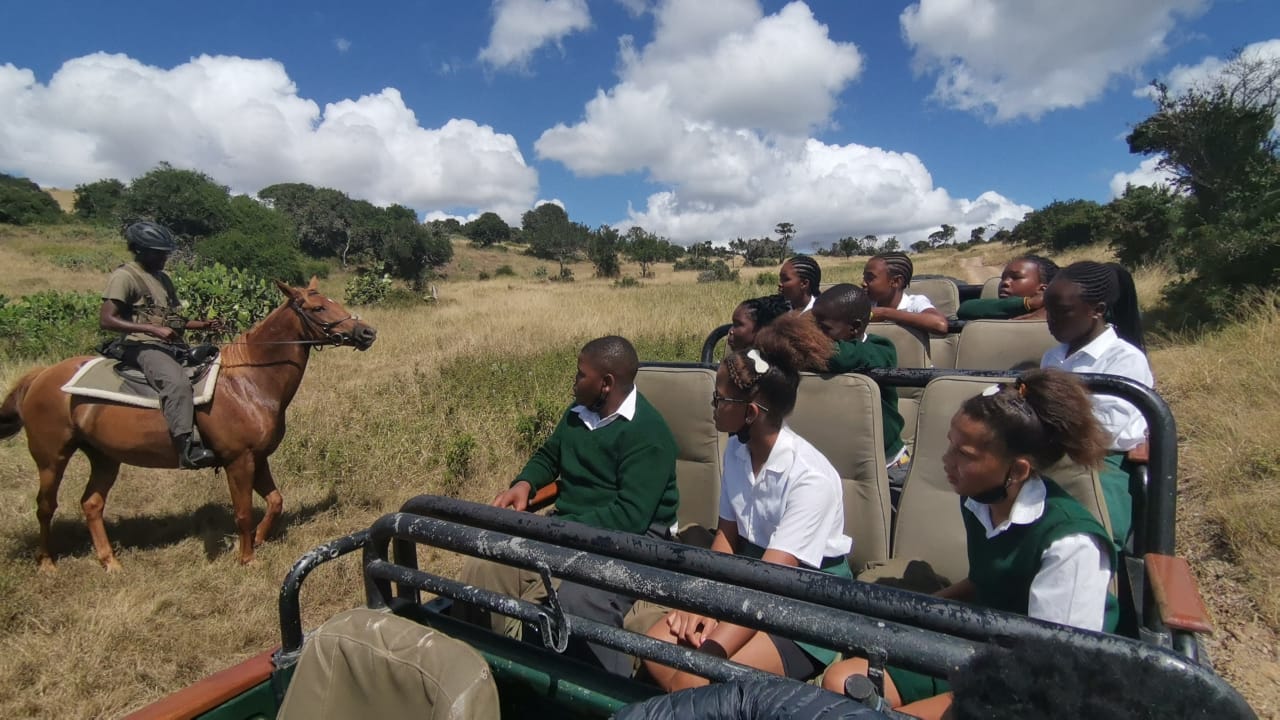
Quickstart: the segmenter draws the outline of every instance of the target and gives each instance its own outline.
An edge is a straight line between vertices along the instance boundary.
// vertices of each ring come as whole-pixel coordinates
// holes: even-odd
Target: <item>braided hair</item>
[[[808,283],[810,296],[817,298],[820,292],[819,287],[821,280],[821,269],[816,260],[810,256],[801,254],[792,257],[786,262],[791,264],[796,275],[802,280]]]
[[[1090,304],[1105,303],[1105,319],[1115,327],[1116,334],[1145,353],[1141,316],[1134,282],[1131,274],[1122,266],[1116,263],[1102,263],[1091,261],[1079,261],[1060,270],[1056,276],[1079,286],[1082,300]]]
[[[1052,260],[1042,256],[1033,254],[1018,256],[1011,262],[1024,261],[1029,262],[1036,265],[1040,283],[1047,286],[1054,278],[1059,270],[1058,265]]]
[[[906,254],[899,252],[887,252],[873,255],[871,260],[881,260],[885,265],[889,278],[898,277],[902,279],[904,289],[910,285],[914,272],[914,264]]]
[[[779,294],[743,300],[740,304],[752,317],[757,332],[791,309],[789,303]]]
[[[749,398],[761,406],[770,422],[779,426],[795,407],[800,371],[825,371],[829,357],[835,352],[835,345],[818,327],[811,314],[788,313],[778,318],[756,336],[755,349],[730,353],[723,361],[730,381],[734,387],[747,393]],[[767,366],[762,372],[752,354],[759,356]]]

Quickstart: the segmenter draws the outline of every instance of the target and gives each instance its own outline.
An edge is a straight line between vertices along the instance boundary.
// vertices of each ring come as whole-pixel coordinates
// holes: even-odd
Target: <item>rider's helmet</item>
[[[129,225],[124,232],[128,247],[131,251],[136,252],[149,250],[170,253],[178,248],[171,232],[166,228],[156,223],[148,221],[141,221]]]

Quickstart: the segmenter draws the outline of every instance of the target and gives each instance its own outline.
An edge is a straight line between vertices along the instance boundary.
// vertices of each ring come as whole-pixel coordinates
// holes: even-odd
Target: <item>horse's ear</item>
[[[307,290],[313,292],[318,291],[318,276],[313,275],[310,280]]]
[[[289,298],[296,298],[298,294],[297,290],[288,284],[277,279],[274,281],[277,287]]]

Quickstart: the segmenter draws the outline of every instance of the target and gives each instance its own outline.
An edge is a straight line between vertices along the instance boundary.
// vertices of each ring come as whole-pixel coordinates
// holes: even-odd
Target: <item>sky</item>
[[[1126,185],[1161,182],[1154,159],[1129,154],[1124,137],[1154,109],[1147,85],[1157,77],[1179,89],[1208,81],[1235,50],[1280,59],[1280,3],[1273,0],[809,0],[494,0],[490,2],[263,2],[247,0],[201,3],[44,0],[0,7],[0,171],[62,189],[111,176],[127,181],[164,162],[205,172],[237,193],[251,194],[276,182],[309,182],[382,205],[400,202],[427,220],[497,212],[511,224],[543,201],[561,203],[574,221],[623,229],[636,224],[682,244],[769,235],[780,221],[794,224],[801,249],[849,235],[897,236],[904,247],[948,223],[959,229],[1013,227],[1025,213],[1057,199],[1110,200]]]

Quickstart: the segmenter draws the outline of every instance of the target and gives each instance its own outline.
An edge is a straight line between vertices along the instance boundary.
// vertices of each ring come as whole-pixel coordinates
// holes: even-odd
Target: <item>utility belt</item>
[[[96,350],[99,354],[128,365],[136,365],[137,352],[143,349],[154,349],[169,355],[180,365],[188,367],[200,366],[213,360],[219,353],[217,346],[206,344],[192,347],[182,343],[171,344],[167,343],[150,343],[122,338],[116,338],[102,342]]]

